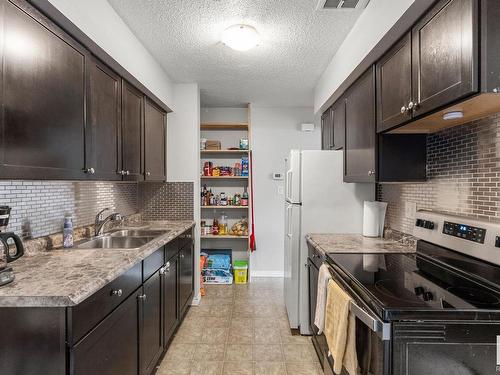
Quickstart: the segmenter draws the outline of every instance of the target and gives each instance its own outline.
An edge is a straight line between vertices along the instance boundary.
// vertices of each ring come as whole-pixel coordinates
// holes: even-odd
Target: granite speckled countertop
[[[404,239],[397,240],[382,238],[375,238],[365,237],[360,234],[307,234],[306,238],[308,242],[321,253],[366,253],[370,254],[377,253],[411,253],[416,251],[416,243],[413,241],[408,241]]]
[[[122,228],[138,227],[152,229],[161,229],[170,231],[138,249],[75,249],[53,250],[23,257],[9,264],[14,269],[15,277],[14,282],[0,287],[0,307],[60,307],[76,305],[122,274],[147,257],[160,247],[172,240],[194,225],[194,221],[159,221],[128,224]]]

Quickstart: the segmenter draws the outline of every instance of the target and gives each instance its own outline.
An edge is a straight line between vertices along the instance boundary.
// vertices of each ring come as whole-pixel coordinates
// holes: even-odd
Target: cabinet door
[[[411,101],[412,92],[411,49],[411,35],[409,32],[405,37],[396,44],[376,65],[377,99],[377,131],[380,132],[388,129],[403,123],[411,118],[412,112],[410,107],[414,107]]]
[[[89,119],[89,126],[86,133],[86,167],[87,175],[93,178],[103,180],[121,180],[121,119],[121,78],[97,60],[92,59],[89,67],[90,81],[90,98],[88,107]]]
[[[182,317],[189,303],[193,290],[193,247],[191,242],[180,251],[179,256],[179,305],[181,313],[179,317]]]
[[[478,91],[478,19],[477,0],[445,0],[440,2],[412,29],[413,47],[413,98],[418,104],[414,112],[415,115],[421,115]]]
[[[178,296],[177,292],[178,288],[177,277],[177,257],[175,257],[166,263],[163,275],[163,298],[164,314],[163,329],[164,347],[166,347],[170,340],[176,328],[179,321],[178,310]]]
[[[162,295],[162,279],[160,275],[160,271],[158,271],[146,281],[143,286],[143,292],[140,303],[142,304],[141,308],[140,331],[140,357],[141,375],[148,375],[152,373],[160,356],[163,351],[163,343],[162,320],[163,316]]]
[[[109,375],[137,375],[138,367],[138,320],[139,316],[138,301],[139,291],[134,293],[106,318],[93,330],[70,350],[70,373],[74,375],[86,375],[90,374]]]
[[[335,150],[343,149],[345,142],[345,98],[341,98],[332,106],[331,117],[332,115],[333,133],[333,145]]]
[[[318,329],[314,324],[316,308],[317,295],[318,279],[319,271],[315,264],[308,258],[308,265],[309,287],[309,310],[310,328],[313,333],[317,335]]]
[[[83,47],[75,42],[60,29],[25,2],[0,0],[0,5],[3,9],[3,29],[0,35],[0,45],[3,49],[0,64],[2,68],[1,90],[3,94],[0,118],[0,178],[51,179],[76,179],[85,178],[84,169],[85,103],[87,91],[87,81],[86,66],[89,56]]]
[[[344,162],[345,166],[344,177],[344,181],[349,182],[375,182],[376,149],[375,126],[375,92],[374,71],[371,67],[367,72],[362,75],[349,89],[346,96],[346,142],[344,152]]]
[[[143,180],[143,123],[144,99],[143,94],[128,83],[122,80],[122,166],[124,173],[123,180]]]
[[[166,113],[149,100],[147,98],[145,101],[145,177],[146,181],[166,181],[166,147]]]
[[[323,114],[321,118],[322,144],[322,150],[329,150],[333,149],[333,126],[332,119],[331,108],[328,108]]]

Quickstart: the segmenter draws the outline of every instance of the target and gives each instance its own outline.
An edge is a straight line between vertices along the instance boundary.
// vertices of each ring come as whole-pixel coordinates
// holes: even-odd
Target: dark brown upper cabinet
[[[333,147],[336,151],[344,148],[345,140],[345,99],[342,97],[333,104],[331,111],[331,115],[333,126]]]
[[[334,143],[333,136],[333,130],[332,111],[330,106],[322,115],[321,118],[321,130],[322,146],[322,150],[330,150],[334,148],[333,141]]]
[[[413,58],[412,65],[413,99],[415,103],[413,110],[415,116],[427,113],[471,94],[478,92],[478,24],[478,0],[443,0],[438,3],[428,14],[412,28],[412,51]]]
[[[377,131],[380,132],[401,124],[411,119],[413,106],[412,97],[412,67],[411,34],[408,33],[388,52],[384,56],[376,65],[377,99]]]
[[[86,66],[90,56],[84,48],[73,40],[54,24],[25,2],[0,0],[0,27],[3,22],[3,30],[0,34],[1,80],[0,150],[0,178],[55,179],[84,179],[85,157],[84,143],[86,121],[85,108],[87,89],[87,73]]]
[[[124,80],[122,80],[122,172],[124,180],[133,180],[142,181],[144,178],[143,145],[144,97],[141,92]]]
[[[88,176],[94,179],[105,180],[121,180],[121,103],[121,78],[97,60],[93,59],[89,63],[90,87],[90,98],[88,106],[89,115],[88,118],[88,127],[86,133],[86,163],[85,170]]]
[[[376,178],[376,152],[375,109],[375,76],[374,67],[372,67],[361,76],[346,92],[345,111],[346,124],[345,133],[344,162],[344,182],[375,182]]]
[[[166,181],[166,113],[160,108],[148,99],[146,97],[145,104],[145,120],[144,124],[145,140],[145,154],[144,158],[145,164],[145,181]]]

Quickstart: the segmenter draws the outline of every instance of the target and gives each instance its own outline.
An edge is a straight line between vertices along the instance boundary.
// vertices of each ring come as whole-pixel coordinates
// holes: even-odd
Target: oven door
[[[361,375],[390,375],[391,371],[390,359],[391,351],[391,324],[383,321],[371,310],[342,278],[338,272],[336,272],[335,267],[329,266],[330,273],[335,281],[352,297],[355,302],[351,306],[351,311],[356,317],[356,348],[359,367]],[[325,374],[333,374],[333,365],[334,359],[330,355],[325,356],[323,365]],[[341,375],[348,375],[344,369]]]

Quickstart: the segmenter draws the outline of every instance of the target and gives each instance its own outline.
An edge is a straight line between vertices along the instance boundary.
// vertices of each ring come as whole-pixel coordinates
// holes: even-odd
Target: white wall
[[[175,110],[173,103],[173,85],[167,74],[131,31],[106,0],[86,0],[82,1],[68,0],[49,0],[52,4],[120,64],[126,69],[160,99],[173,110]]]
[[[334,56],[315,87],[314,102],[314,111],[317,112],[363,59],[375,46],[404,13],[412,4],[415,0],[371,0],[367,7],[358,19],[350,32]]]
[[[248,108],[218,107],[212,107],[208,108],[201,108],[201,122],[204,123],[248,123]]]
[[[313,108],[282,108],[256,107],[252,106],[251,110],[254,188],[255,230],[257,242],[257,250],[252,256],[252,264],[253,276],[283,276],[284,234],[284,194],[278,191],[279,186],[283,187],[284,181],[276,181],[271,178],[272,172],[279,172],[284,173],[284,160],[291,149],[319,149],[321,140],[320,129],[316,128],[314,132],[310,133],[300,132],[300,123],[310,123],[314,121]]]
[[[198,84],[176,84],[173,86],[174,98],[173,104],[177,110],[168,114],[167,139],[167,180],[170,182],[194,182],[194,219],[197,225],[195,232],[195,250],[194,254],[195,270],[199,270],[200,238],[199,224],[200,220],[200,197],[197,192],[200,185],[199,159],[200,118],[200,96]],[[195,272],[195,304],[199,293],[200,277],[199,272]]]

